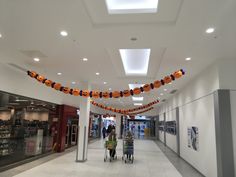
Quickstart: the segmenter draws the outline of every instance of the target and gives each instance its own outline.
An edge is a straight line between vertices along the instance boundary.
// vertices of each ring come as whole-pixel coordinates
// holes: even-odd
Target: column
[[[121,139],[121,114],[116,114],[116,130],[117,138],[120,139]]]
[[[89,121],[90,107],[90,100],[89,96],[88,98],[81,97],[80,100],[80,109],[79,122],[79,126],[78,124],[79,129],[78,134],[79,132],[78,138],[77,149],[76,158],[76,162],[85,162],[87,159],[88,140]],[[83,82],[80,87],[84,90],[90,90],[90,87],[88,83],[87,82]]]

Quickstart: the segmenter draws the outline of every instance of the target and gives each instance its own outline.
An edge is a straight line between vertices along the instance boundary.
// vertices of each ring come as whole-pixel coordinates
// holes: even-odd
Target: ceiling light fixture
[[[2,38],[2,34],[0,32],[0,38]]]
[[[189,57],[184,60],[189,61],[192,59]]]
[[[109,88],[109,92],[110,91],[113,89]]]
[[[58,74],[57,72],[57,75],[61,75],[63,74],[59,72]]]
[[[34,58],[35,63],[36,62],[39,62],[41,60],[38,58]]]
[[[167,91],[166,87],[164,90],[165,91]]]
[[[96,75],[100,75],[101,74],[97,72]]]
[[[88,61],[88,59],[87,58],[83,58],[83,61]]]
[[[140,103],[134,103],[134,106],[142,106],[144,104]]]
[[[65,37],[69,35],[68,34],[66,31],[62,31],[60,32],[61,36]]]
[[[72,83],[73,85],[77,83],[75,82],[74,80]]]
[[[104,84],[107,84],[107,82],[104,82]]]
[[[161,93],[159,94],[162,96],[165,94]]]
[[[140,13],[156,13],[157,11],[158,4],[158,0],[106,0],[106,3],[109,15],[110,14],[123,14]]]
[[[208,28],[206,31],[206,33],[208,33],[209,34],[214,32],[215,30],[215,29],[211,27],[212,28]]]
[[[143,101],[144,98],[142,97],[132,97],[133,101]]]
[[[119,49],[120,54],[123,65],[125,72],[126,75],[133,76],[146,76],[148,71],[149,62],[150,58],[151,49]]]

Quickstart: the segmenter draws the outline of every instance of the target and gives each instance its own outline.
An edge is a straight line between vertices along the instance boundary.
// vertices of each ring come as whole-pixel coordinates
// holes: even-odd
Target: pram
[[[111,152],[110,157],[110,163],[112,160],[116,160],[117,158],[116,151],[117,141],[109,141],[109,140],[105,142],[105,148],[104,161],[105,163],[108,159],[108,151],[109,151]]]
[[[123,159],[125,163],[133,163],[134,159],[134,143],[133,139],[129,139],[125,138],[124,140],[123,138],[123,152],[122,161]]]

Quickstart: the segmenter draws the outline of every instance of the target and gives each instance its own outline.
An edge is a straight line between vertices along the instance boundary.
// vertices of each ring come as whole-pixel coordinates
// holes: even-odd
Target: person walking
[[[107,130],[106,131],[105,125],[102,130],[103,138],[104,140],[106,138],[106,134]]]

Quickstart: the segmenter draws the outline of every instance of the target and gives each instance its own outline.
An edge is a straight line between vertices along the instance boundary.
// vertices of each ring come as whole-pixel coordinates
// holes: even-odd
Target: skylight
[[[126,75],[133,76],[146,76],[148,71],[149,60],[150,56],[151,49],[119,49],[119,50],[123,65]]]
[[[145,84],[129,84],[129,88],[132,89],[136,88],[137,86],[138,88],[143,86]]]
[[[106,0],[106,3],[109,14],[124,14],[141,13],[156,13],[157,11],[158,4],[158,0]]]
[[[133,101],[143,101],[143,97],[132,97]]]

